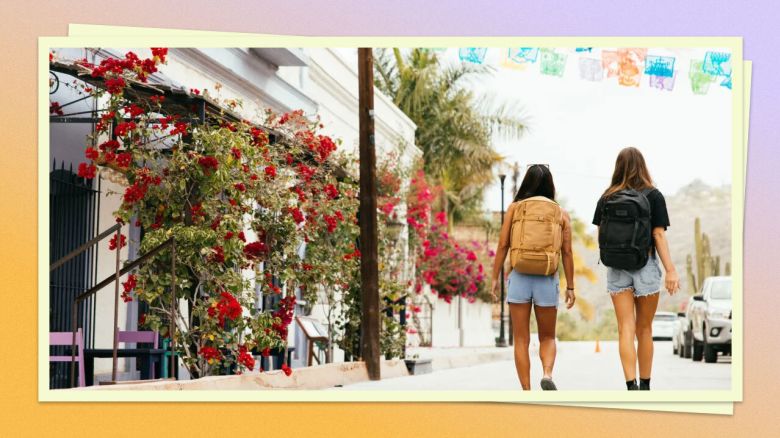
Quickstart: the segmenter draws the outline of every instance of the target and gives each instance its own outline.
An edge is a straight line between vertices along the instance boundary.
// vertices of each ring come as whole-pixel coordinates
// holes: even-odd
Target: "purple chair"
[[[123,343],[147,343],[152,344],[154,349],[158,349],[158,332],[154,331],[118,331],[118,342]],[[151,378],[155,379],[155,374],[153,366],[150,372]]]
[[[86,386],[85,380],[84,361],[83,342],[82,329],[79,328],[76,334],[76,347],[77,349],[75,359],[78,363],[78,385],[82,387]],[[73,332],[50,332],[50,346],[71,346],[73,341]],[[52,362],[71,362],[72,358],[69,354],[68,356],[50,356],[49,361]]]

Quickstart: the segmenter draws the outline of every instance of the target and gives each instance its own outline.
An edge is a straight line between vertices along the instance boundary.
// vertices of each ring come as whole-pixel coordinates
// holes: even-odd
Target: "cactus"
[[[695,293],[699,290],[706,278],[720,275],[720,256],[712,256],[709,236],[705,233],[701,232],[701,222],[699,217],[696,217],[694,225],[695,258],[688,254],[686,261],[687,278],[690,292]],[[730,275],[730,264],[727,261],[724,268],[725,275]]]
[[[696,285],[696,279],[695,274],[693,271],[693,267],[692,256],[688,253],[686,260],[686,268],[687,278],[688,290],[691,295],[695,294],[697,290]]]

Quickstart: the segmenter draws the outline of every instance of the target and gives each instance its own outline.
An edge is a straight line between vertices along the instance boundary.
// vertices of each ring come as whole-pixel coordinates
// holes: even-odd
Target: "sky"
[[[706,49],[673,49],[649,48],[648,55],[675,56],[677,75],[673,91],[649,88],[647,76],[643,76],[640,87],[627,87],[618,84],[614,77],[592,82],[579,78],[578,57],[600,58],[600,49],[595,47],[591,53],[577,53],[572,49],[559,49],[568,55],[563,77],[548,76],[540,73],[538,63],[525,64],[526,69],[518,70],[502,66],[505,49],[493,48],[488,50],[484,63],[495,67],[494,73],[469,83],[468,87],[477,95],[492,95],[496,103],[508,105],[526,123],[527,129],[521,138],[510,140],[495,137],[494,147],[509,163],[520,162],[522,179],[527,163],[548,163],[554,177],[559,200],[576,216],[590,224],[597,199],[609,183],[617,154],[623,147],[634,146],[642,151],[657,187],[669,196],[697,178],[711,185],[731,184],[732,142],[732,92],[718,82],[712,83],[706,95],[693,95],[688,74],[690,59],[703,59]],[[496,184],[485,190],[485,209],[500,210],[500,187],[496,177]],[[444,64],[460,62],[457,49],[449,49],[440,55]],[[507,205],[511,197],[511,180],[507,178],[505,197]],[[352,54],[343,53],[348,60]]]

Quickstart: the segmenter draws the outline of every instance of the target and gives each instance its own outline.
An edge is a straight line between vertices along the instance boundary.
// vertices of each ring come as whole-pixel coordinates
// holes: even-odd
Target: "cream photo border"
[[[48,269],[48,204],[43,196],[39,196],[39,346],[39,401],[367,401],[447,401],[542,402],[558,404],[565,402],[588,402],[581,406],[632,408],[687,412],[732,413],[733,405],[729,403],[690,403],[695,402],[733,402],[742,400],[743,353],[742,348],[742,230],[743,226],[746,138],[742,128],[747,126],[742,109],[748,105],[749,93],[742,68],[733,68],[733,93],[732,264],[736,287],[734,291],[734,331],[731,390],[705,391],[662,391],[639,393],[620,391],[567,391],[555,392],[487,391],[377,391],[331,392],[303,390],[273,391],[224,391],[214,390],[192,391],[56,391],[48,389],[47,343],[48,295],[45,291]],[[599,37],[538,38],[534,37],[424,37],[299,37],[170,30],[70,25],[71,37],[41,37],[39,45],[39,194],[48,192],[48,126],[47,59],[49,49],[60,47],[147,47],[156,46],[179,47],[357,47],[422,46],[426,47],[459,46],[510,47],[524,46],[545,47],[618,46],[685,47],[723,47],[731,50],[735,66],[742,66],[742,39],[737,37],[695,38],[640,37],[615,38]],[[611,402],[630,402],[618,406]]]

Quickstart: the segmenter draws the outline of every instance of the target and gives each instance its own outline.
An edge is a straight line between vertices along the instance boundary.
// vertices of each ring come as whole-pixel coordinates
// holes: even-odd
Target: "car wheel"
[[[693,341],[692,356],[692,360],[697,362],[702,360],[703,356],[703,344],[701,341],[697,341],[694,337]]]
[[[682,357],[688,359],[692,357],[692,336],[690,331],[688,331],[684,336],[683,349],[683,353]]]
[[[707,342],[707,335],[706,330],[703,334],[703,347],[704,359],[706,363],[713,363],[717,362],[717,352],[712,344]]]

